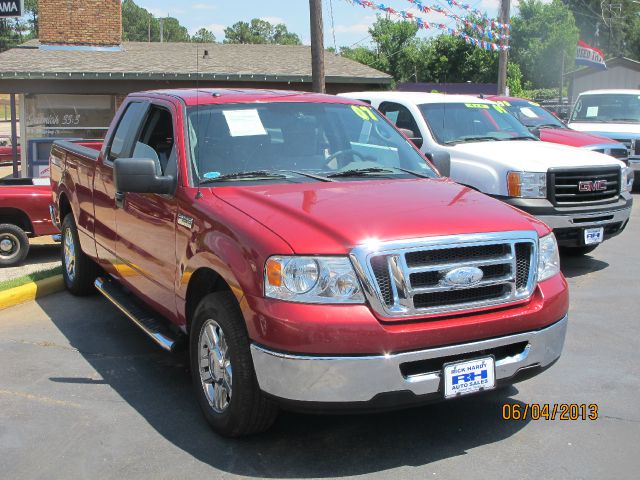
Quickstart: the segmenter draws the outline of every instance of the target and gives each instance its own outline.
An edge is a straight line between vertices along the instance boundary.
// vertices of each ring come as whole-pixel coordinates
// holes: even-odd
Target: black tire
[[[250,351],[250,344],[242,314],[235,298],[231,292],[218,292],[205,296],[196,309],[191,327],[189,345],[190,367],[197,400],[208,422],[216,433],[230,437],[238,437],[257,433],[267,430],[274,422],[278,412],[277,406],[265,396],[259,388]],[[215,358],[201,353],[214,351],[207,345],[206,339],[200,340],[207,326],[214,328],[219,338],[223,338],[225,346],[222,365],[229,359],[228,370],[220,368],[220,382],[212,381],[204,382],[201,378],[201,372],[205,375],[211,371],[208,366],[200,367],[200,358]],[[209,400],[216,386],[224,385],[224,372],[230,371],[230,394],[222,396],[228,404],[218,412],[214,406],[215,400]],[[210,397],[205,392],[206,384],[210,388]],[[214,360],[204,362],[211,365]]]
[[[79,296],[85,296],[95,292],[94,282],[98,274],[98,265],[83,252],[80,245],[77,228],[72,214],[67,214],[64,219],[62,225],[62,242],[61,257],[64,283],[68,291],[74,295]]]
[[[569,256],[574,256],[576,257],[586,255],[594,251],[599,245],[588,245],[590,246],[567,247],[561,247],[561,252]]]
[[[29,250],[29,240],[27,234],[18,226],[11,224],[0,224],[0,267],[6,267],[15,266],[23,262],[27,255]]]

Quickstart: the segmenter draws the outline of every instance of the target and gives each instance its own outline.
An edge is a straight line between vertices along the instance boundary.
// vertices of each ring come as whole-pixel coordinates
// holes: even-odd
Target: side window
[[[173,119],[171,113],[165,108],[155,105],[151,105],[148,114],[136,139],[132,156],[135,158],[151,158],[156,164],[158,175],[171,175],[175,176],[177,173],[177,166],[176,151],[174,145],[174,140]]]
[[[112,161],[120,157],[130,157],[132,153],[134,145],[133,139],[141,122],[142,118],[148,107],[147,103],[134,102],[128,106],[120,121],[111,141],[108,158]]]
[[[414,118],[409,109],[402,105],[391,102],[383,102],[378,109],[393,122],[398,128],[411,130],[416,138],[420,136],[420,130]]]

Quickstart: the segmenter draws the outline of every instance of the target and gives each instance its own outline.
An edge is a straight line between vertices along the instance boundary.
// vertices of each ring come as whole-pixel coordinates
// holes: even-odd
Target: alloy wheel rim
[[[7,260],[13,258],[18,254],[19,248],[19,242],[18,238],[14,235],[10,233],[4,233],[0,235],[0,256]]]
[[[70,230],[67,228],[64,235],[64,245],[63,249],[64,255],[64,264],[67,275],[70,280],[73,280],[75,277],[76,257],[75,252],[75,246]]]
[[[217,413],[222,413],[228,408],[232,395],[232,367],[225,335],[219,324],[211,319],[207,319],[200,330],[199,341],[199,370],[202,387],[210,407]]]

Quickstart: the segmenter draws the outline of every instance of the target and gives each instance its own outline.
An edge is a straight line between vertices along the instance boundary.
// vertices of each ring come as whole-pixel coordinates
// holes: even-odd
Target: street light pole
[[[311,53],[312,59],[312,87],[314,92],[325,93],[324,49],[323,25],[322,10],[322,0],[309,0],[310,12]]]
[[[498,78],[498,95],[506,95],[507,77],[508,51],[507,49],[501,49],[499,53]],[[510,21],[510,0],[501,0],[500,13],[500,22],[507,25]],[[503,44],[508,47],[508,38]]]

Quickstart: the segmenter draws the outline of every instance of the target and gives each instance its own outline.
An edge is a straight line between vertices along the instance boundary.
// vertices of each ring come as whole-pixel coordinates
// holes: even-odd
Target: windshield
[[[423,177],[437,177],[437,174],[407,140],[376,111],[370,107],[335,103],[273,102],[190,107],[187,112],[191,159],[197,182],[208,183],[219,181],[299,182],[318,181],[340,181],[350,177],[379,176],[398,178]]]
[[[640,96],[635,94],[589,94],[587,95],[580,95],[572,113],[571,121],[578,122],[606,122],[629,123],[640,123]]]
[[[420,105],[420,109],[436,141],[441,144],[453,144],[465,142],[510,140],[517,139],[525,139],[538,140],[520,122],[503,107],[497,104],[479,103],[435,103]]]
[[[552,114],[537,103],[523,100],[517,101],[498,101],[497,103],[505,108],[523,124],[529,128],[545,127],[566,128],[562,122]]]

